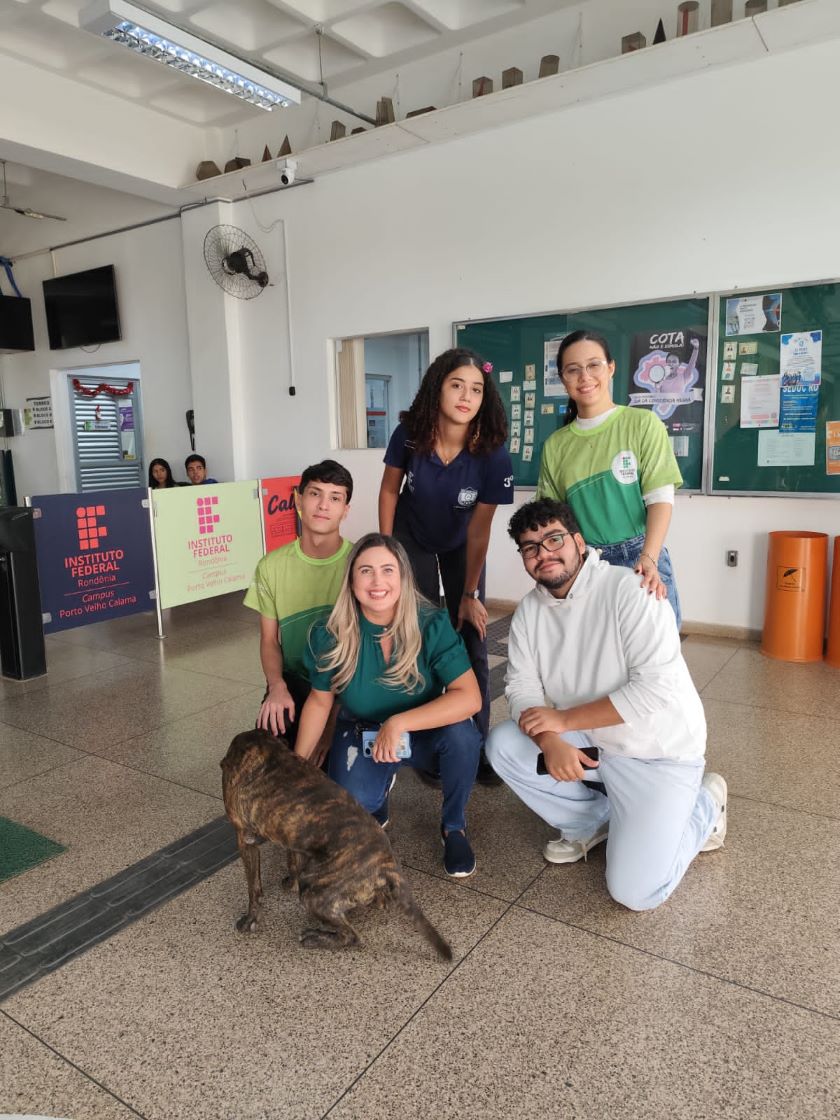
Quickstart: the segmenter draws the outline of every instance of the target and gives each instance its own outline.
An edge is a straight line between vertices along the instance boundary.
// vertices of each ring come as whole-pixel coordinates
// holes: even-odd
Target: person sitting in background
[[[205,458],[199,454],[193,453],[185,459],[185,467],[190,483],[194,485],[211,484],[216,484],[218,480],[207,475],[206,462]]]
[[[318,763],[319,743],[337,696],[341,704],[328,757],[328,775],[349,792],[385,827],[389,814],[389,798],[408,738],[409,766],[440,772],[443,796],[441,826],[446,874],[457,878],[473,874],[477,863],[466,835],[465,809],[478,768],[481,738],[473,718],[481,709],[481,693],[466,650],[446,611],[434,607],[419,595],[407,554],[396,538],[369,532],[351,550],[340,592],[329,618],[311,629],[305,659],[312,689],[302,711],[295,752]],[[365,753],[366,731],[373,742]]]
[[[179,485],[173,478],[171,469],[169,464],[165,459],[159,458],[155,458],[149,463],[148,478],[148,487],[152,489],[173,488]]]

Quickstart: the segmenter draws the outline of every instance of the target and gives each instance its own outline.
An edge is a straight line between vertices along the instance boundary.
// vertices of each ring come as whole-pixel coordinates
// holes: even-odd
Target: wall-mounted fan
[[[42,220],[45,219],[67,221],[65,217],[40,212],[27,207],[22,207],[15,205],[11,202],[7,191],[6,174],[6,160],[0,160],[2,167],[3,188],[0,200],[0,208],[6,209],[25,217]]]
[[[241,299],[250,299],[259,295],[269,283],[264,257],[253,239],[241,229],[228,225],[217,225],[209,230],[204,239],[204,259],[211,276],[225,292]]]

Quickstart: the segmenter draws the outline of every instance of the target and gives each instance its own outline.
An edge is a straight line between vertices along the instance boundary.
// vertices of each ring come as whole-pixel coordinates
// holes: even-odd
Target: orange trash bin
[[[765,612],[761,646],[761,652],[772,658],[795,662],[810,662],[822,660],[825,628],[828,534],[803,531],[774,531],[769,534]]]
[[[836,536],[834,540],[832,578],[828,626],[828,639],[825,659],[830,665],[840,668],[840,536]]]

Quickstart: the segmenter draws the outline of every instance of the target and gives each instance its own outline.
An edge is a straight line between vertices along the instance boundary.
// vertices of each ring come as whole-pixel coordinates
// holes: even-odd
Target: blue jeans
[[[615,544],[594,546],[601,552],[601,558],[615,566],[623,566],[633,569],[637,564],[644,545],[644,536],[638,536]],[[681,607],[670,558],[667,548],[663,546],[660,552],[658,567],[659,576],[667,591],[667,598],[674,611],[678,632],[681,626]]]
[[[328,776],[353,795],[364,808],[375,814],[383,805],[394,774],[404,764],[429,772],[440,771],[443,799],[441,822],[444,829],[450,831],[464,830],[466,826],[465,809],[476,777],[481,743],[480,735],[473,721],[469,719],[441,728],[411,732],[411,757],[404,762],[378,763],[362,754],[361,736],[356,719],[344,709],[340,709],[328,760]]]

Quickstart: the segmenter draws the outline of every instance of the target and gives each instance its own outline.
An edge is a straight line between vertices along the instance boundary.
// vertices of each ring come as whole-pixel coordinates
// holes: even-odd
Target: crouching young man
[[[340,528],[348,513],[353,489],[353,480],[347,469],[332,459],[305,468],[294,499],[302,530],[299,538],[261,558],[243,604],[260,613],[260,658],[266,681],[266,692],[255,724],[275,735],[283,735],[293,748],[301,712],[310,690],[304,654],[311,625],[328,616],[340,590],[351,543],[341,537]]]
[[[706,733],[704,711],[682,655],[674,615],[667,602],[645,592],[633,572],[601,561],[597,552],[587,548],[571,509],[565,503],[544,499],[522,506],[510,521],[509,532],[536,587],[519,604],[510,627],[506,695],[512,719],[491,730],[486,754],[499,775],[529,807],[561,833],[543,849],[550,863],[574,863],[606,839],[606,883],[612,898],[632,910],[654,909],[671,895],[697,853],[722,847],[726,829],[726,783],[719,774],[703,774]],[[547,772],[537,773],[540,753]]]

